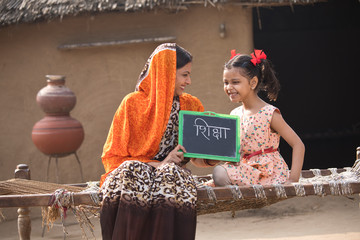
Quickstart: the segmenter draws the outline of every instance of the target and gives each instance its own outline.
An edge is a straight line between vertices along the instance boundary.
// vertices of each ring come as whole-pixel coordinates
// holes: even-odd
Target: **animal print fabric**
[[[159,151],[154,158],[155,160],[159,160],[160,161],[164,160],[169,153],[177,146],[178,142],[179,117],[180,104],[179,97],[174,97],[172,108],[168,122],[167,127],[160,143]]]
[[[108,198],[112,199],[119,195],[131,204],[135,204],[140,207],[142,206],[163,203],[172,205],[187,206],[191,208],[195,207],[196,199],[196,187],[194,179],[189,171],[179,167],[173,163],[162,166],[157,169],[147,164],[137,161],[126,161],[109,175],[102,186],[100,195],[102,199]]]
[[[196,187],[195,182],[190,172],[172,163],[164,165],[156,169],[149,165],[138,161],[126,161],[112,172],[111,172],[100,189],[100,194],[102,201],[101,216],[101,223],[103,234],[103,239],[137,239],[141,240],[182,239],[194,239],[196,227]]]

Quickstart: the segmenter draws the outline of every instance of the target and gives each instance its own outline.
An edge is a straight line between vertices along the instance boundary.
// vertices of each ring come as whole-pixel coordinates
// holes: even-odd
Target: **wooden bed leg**
[[[20,208],[17,210],[18,214],[18,229],[19,239],[22,240],[30,240],[31,228],[31,223],[30,212],[29,208],[25,207],[26,208]],[[15,172],[15,178],[27,179],[30,180],[30,171],[28,165],[24,164],[19,164],[16,169]]]

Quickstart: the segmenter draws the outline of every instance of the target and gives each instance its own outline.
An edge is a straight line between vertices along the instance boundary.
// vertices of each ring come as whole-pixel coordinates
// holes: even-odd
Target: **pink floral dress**
[[[233,110],[230,115],[240,115],[241,123],[241,142],[242,150],[245,156],[261,150],[260,154],[253,156],[243,157],[238,164],[228,162],[222,165],[226,170],[233,185],[257,185],[255,184],[267,185],[284,183],[288,179],[289,173],[289,168],[277,149],[279,148],[280,135],[272,130],[270,126],[274,111],[280,112],[277,108],[271,105],[266,105],[255,114],[247,117],[243,116],[243,107],[241,106]]]

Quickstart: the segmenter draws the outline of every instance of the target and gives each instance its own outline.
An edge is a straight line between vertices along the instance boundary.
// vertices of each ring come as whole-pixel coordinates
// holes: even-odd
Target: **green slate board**
[[[240,162],[240,156],[239,152],[240,146],[240,119],[238,116],[222,114],[218,114],[211,112],[179,111],[179,144],[185,147],[187,152],[183,154],[185,157],[209,159],[236,162]]]

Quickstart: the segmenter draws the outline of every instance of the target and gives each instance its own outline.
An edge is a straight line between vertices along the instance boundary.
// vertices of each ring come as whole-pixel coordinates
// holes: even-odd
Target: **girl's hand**
[[[292,185],[290,184],[295,183],[299,182],[297,179],[297,181],[289,179],[287,181],[282,184],[287,185]]]
[[[186,152],[186,150],[183,146],[179,145],[177,145],[168,155],[159,165],[160,166],[170,163],[173,163],[179,166],[182,166],[182,162],[184,161],[184,152]],[[180,151],[179,153],[179,150],[182,150],[182,152]]]

